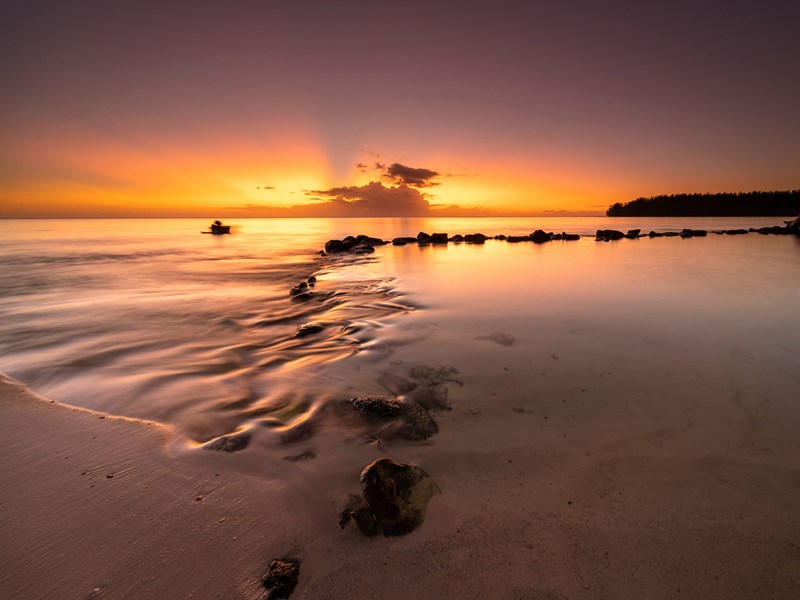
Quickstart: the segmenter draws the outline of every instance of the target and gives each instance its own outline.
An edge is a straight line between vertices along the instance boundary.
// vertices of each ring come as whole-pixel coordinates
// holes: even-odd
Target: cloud
[[[326,213],[319,216],[372,216],[379,217],[402,216],[423,216],[429,214],[430,206],[425,194],[406,185],[392,186],[386,186],[380,182],[374,181],[362,186],[352,186],[336,187],[324,190],[307,190],[306,194],[318,197],[328,197],[333,199],[314,205],[305,205]]]
[[[404,185],[416,187],[427,187],[439,184],[431,180],[441,174],[436,171],[424,168],[415,168],[397,163],[393,163],[385,170],[384,179],[397,185]],[[381,163],[376,163],[377,166]]]
[[[276,188],[273,186],[268,186],[264,185],[266,186],[257,186],[256,189],[263,190],[273,190]]]

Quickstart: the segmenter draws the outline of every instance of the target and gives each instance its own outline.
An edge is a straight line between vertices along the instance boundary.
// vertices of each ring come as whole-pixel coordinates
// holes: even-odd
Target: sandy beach
[[[433,444],[393,443],[382,450],[361,444],[352,448],[351,466],[329,471],[322,464],[299,485],[279,469],[303,466],[248,462],[247,451],[230,455],[189,449],[161,426],[68,407],[37,396],[12,381],[0,384],[3,525],[0,582],[4,598],[263,598],[260,579],[271,559],[290,554],[302,559],[300,581],[293,598],[794,598],[800,583],[800,452],[796,437],[782,437],[766,408],[752,412],[747,389],[708,410],[722,415],[710,437],[708,415],[691,404],[647,414],[660,401],[621,394],[599,414],[587,414],[587,404],[574,398],[526,404],[507,374],[481,383],[468,378],[455,390],[459,406],[439,419],[442,432]],[[431,501],[424,525],[402,538],[364,538],[353,527],[340,531],[335,519],[346,490],[357,491],[357,466],[384,454],[423,465],[435,477],[443,492]],[[504,389],[507,398],[487,409],[481,398]],[[569,440],[580,432],[580,444]]]

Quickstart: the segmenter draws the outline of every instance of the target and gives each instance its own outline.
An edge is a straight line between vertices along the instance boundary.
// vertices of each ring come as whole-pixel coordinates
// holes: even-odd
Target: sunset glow
[[[380,183],[397,188],[378,165],[398,164],[439,174],[420,189],[431,210],[463,214],[545,214],[551,211],[599,214],[611,203],[654,194],[794,188],[800,157],[800,90],[783,82],[797,80],[797,38],[787,25],[796,9],[785,8],[763,16],[770,26],[756,29],[748,12],[697,10],[688,21],[679,9],[633,7],[614,18],[591,7],[536,10],[520,5],[492,13],[466,4],[458,13],[425,5],[425,19],[394,19],[386,8],[363,12],[321,4],[312,8],[254,6],[230,12],[178,2],[152,16],[145,5],[135,8],[102,3],[92,8],[20,5],[6,14],[4,32],[8,48],[2,60],[0,217],[103,216],[332,216],[313,205],[336,198],[311,192]]]

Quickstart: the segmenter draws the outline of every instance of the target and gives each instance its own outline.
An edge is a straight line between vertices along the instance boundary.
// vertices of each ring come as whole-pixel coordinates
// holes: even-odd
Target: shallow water
[[[190,219],[58,221],[13,221],[0,246],[0,369],[46,396],[79,406],[168,423],[194,440],[203,441],[255,422],[288,434],[315,418],[332,401],[354,395],[389,392],[376,381],[386,371],[404,378],[416,361],[456,366],[467,383],[489,386],[501,360],[538,371],[540,364],[571,366],[553,373],[564,387],[594,379],[615,361],[643,361],[653,373],[663,371],[678,356],[692,369],[685,379],[739,376],[759,386],[768,375],[778,391],[796,384],[800,365],[800,324],[795,315],[800,302],[800,239],[788,236],[721,236],[627,240],[598,244],[592,239],[596,228],[678,230],[683,228],[726,229],[777,224],[775,219],[647,219],[551,218],[547,219],[442,219],[240,220],[231,236],[199,235],[208,222]],[[534,245],[489,241],[484,245],[382,247],[366,258],[322,258],[317,253],[327,239],[362,233],[385,238],[426,232],[526,234],[537,228],[593,236],[577,241]],[[288,289],[312,275],[319,278],[310,301],[290,300]],[[324,324],[322,333],[296,338],[297,327],[309,321]],[[534,383],[520,379],[517,385],[530,388]],[[618,385],[643,385],[630,379]]]

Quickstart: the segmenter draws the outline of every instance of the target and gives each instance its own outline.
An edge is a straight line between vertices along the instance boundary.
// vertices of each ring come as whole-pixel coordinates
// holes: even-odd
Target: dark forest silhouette
[[[615,203],[607,209],[606,215],[611,217],[624,216],[668,216],[672,217],[709,216],[793,216],[800,213],[800,190],[788,190],[790,191],[751,192],[704,194],[685,194],[663,195],[646,198],[641,198],[625,203]]]

